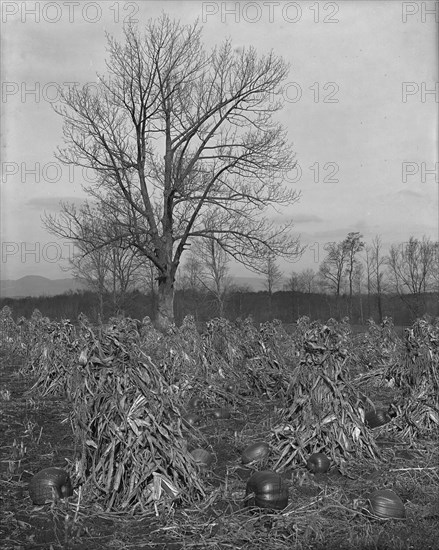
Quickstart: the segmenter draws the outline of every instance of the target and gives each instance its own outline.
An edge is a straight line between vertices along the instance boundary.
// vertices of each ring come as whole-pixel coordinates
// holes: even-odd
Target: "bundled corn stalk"
[[[32,374],[37,376],[36,382],[29,392],[36,391],[43,395],[65,395],[70,383],[71,376],[81,348],[81,339],[77,333],[76,327],[67,319],[60,322],[51,322],[39,316],[34,314],[26,330],[33,334],[28,347],[28,355],[26,363],[21,370],[22,375]]]
[[[206,325],[206,329],[203,334],[203,341],[209,363],[214,364],[219,358],[223,364],[233,373],[238,369],[242,368],[242,365],[246,358],[254,356],[257,352],[257,343],[258,333],[253,324],[251,318],[246,319],[241,322],[232,323],[224,318],[216,318],[209,321]]]
[[[357,344],[359,351],[358,356],[360,368],[368,370],[377,370],[391,367],[395,362],[395,360],[399,355],[402,348],[402,341],[396,333],[394,329],[393,321],[390,317],[385,317],[379,326],[371,318],[367,322],[367,332],[359,337]]]
[[[86,355],[87,359],[77,366],[77,382],[73,396],[72,425],[81,449],[77,469],[78,481],[84,485],[84,493],[92,499],[98,499],[107,511],[114,510],[147,511],[152,507],[176,498],[192,500],[204,495],[204,490],[197,473],[195,462],[187,450],[181,429],[181,418],[172,389],[151,359],[142,350],[130,324],[116,324],[101,332],[99,338],[89,339]]]
[[[19,323],[15,323],[12,315],[12,311],[8,306],[4,306],[0,312],[0,352],[3,353],[23,355],[25,348],[21,336],[21,320]]]
[[[294,355],[294,344],[292,338],[288,335],[279,321],[262,324],[258,331],[250,317],[232,324],[224,319],[214,319],[208,323],[206,331],[203,335],[208,360],[211,365],[221,365],[220,371],[226,380],[236,386],[244,386],[253,394],[264,394],[273,397],[285,390],[288,385],[288,365]]]
[[[346,341],[345,334],[337,332],[336,327],[313,322],[302,334],[299,364],[292,375],[287,404],[281,423],[274,429],[273,444],[279,457],[274,467],[279,469],[305,462],[311,453],[322,452],[343,469],[347,460],[354,458],[376,459],[379,452],[372,435],[364,423],[364,405],[359,395],[348,380],[347,351],[344,346]]]
[[[405,349],[398,362],[387,369],[386,377],[392,379],[403,395],[394,405],[396,417],[392,427],[411,439],[419,435],[428,435],[434,433],[439,433],[439,318],[433,322],[425,318],[416,320],[411,329],[406,329],[405,338]]]

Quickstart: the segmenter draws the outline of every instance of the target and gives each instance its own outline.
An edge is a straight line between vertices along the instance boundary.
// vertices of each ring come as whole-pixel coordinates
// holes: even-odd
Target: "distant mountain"
[[[51,296],[63,294],[69,291],[83,290],[85,285],[73,278],[51,279],[45,277],[32,275],[26,276],[16,280],[2,280],[0,283],[0,297],[5,298],[33,297],[46,296]]]
[[[45,296],[53,296],[63,294],[70,291],[84,290],[87,286],[74,278],[51,279],[41,276],[26,276],[16,280],[8,280],[0,281],[0,298],[7,298],[34,297]],[[254,291],[264,290],[263,280],[256,277],[240,277],[234,277],[234,282],[238,287],[247,288]]]

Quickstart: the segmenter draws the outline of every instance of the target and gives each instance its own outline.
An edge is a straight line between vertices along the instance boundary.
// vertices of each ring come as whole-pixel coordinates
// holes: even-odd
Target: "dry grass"
[[[191,318],[165,335],[156,332],[147,320],[113,319],[109,327],[91,328],[83,317],[77,327],[66,322],[55,324],[37,314],[16,328],[8,311],[0,316],[10,338],[1,351],[16,354],[25,378],[17,377],[18,366],[12,369],[0,401],[7,440],[2,448],[1,486],[7,508],[0,525],[7,548],[33,547],[72,548],[126,548],[300,549],[436,550],[439,515],[439,433],[436,419],[438,388],[437,322],[419,320],[402,340],[394,337],[388,320],[382,327],[371,327],[369,339],[352,335],[347,322],[312,323],[303,317],[290,334],[277,322],[256,328],[249,320],[236,326],[224,320],[213,320],[203,335],[198,333]],[[51,506],[33,508],[25,493],[30,474],[45,466],[60,465],[60,431],[70,429],[50,407],[69,413],[77,450],[71,451],[68,468],[76,487],[75,496]],[[289,505],[281,512],[250,509],[245,505],[246,482],[255,468],[276,468],[289,485]],[[375,489],[392,488],[403,500],[407,514],[406,520],[380,520],[369,513],[367,496]],[[393,402],[396,415],[388,424],[372,430],[363,423],[366,408]],[[247,445],[259,439],[270,443],[271,453],[263,464],[243,467],[239,455]],[[199,430],[185,427],[181,417],[193,395],[204,398],[204,406],[197,409],[202,421]],[[311,474],[305,467],[306,456],[318,450],[331,457],[332,469],[326,474]],[[214,452],[215,460],[211,469],[199,471],[189,453],[196,446]],[[212,407],[227,407],[232,415],[227,419],[214,419],[208,414]],[[366,365],[365,358],[374,351],[374,365]],[[25,393],[33,375],[37,380],[30,392]],[[49,534],[43,543],[40,538],[45,529]],[[24,354],[22,345],[24,336],[28,344]],[[389,387],[389,374],[396,387]]]

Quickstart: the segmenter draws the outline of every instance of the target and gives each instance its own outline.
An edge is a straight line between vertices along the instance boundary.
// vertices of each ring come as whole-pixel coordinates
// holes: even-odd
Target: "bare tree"
[[[315,291],[315,282],[317,274],[312,268],[302,270],[299,274],[298,279],[299,287],[301,291],[309,294]]]
[[[298,273],[293,271],[290,276],[287,280],[284,285],[284,289],[295,292],[312,293],[314,290],[316,278],[317,274],[312,268],[302,270]]]
[[[356,255],[364,247],[364,243],[360,240],[362,236],[357,232],[352,232],[342,241],[337,243],[331,242],[326,245],[327,255],[321,264],[319,270],[319,274],[322,281],[326,283],[326,286],[334,292],[337,297],[339,297],[345,283],[347,282],[349,290],[350,299],[352,299],[354,279],[355,267],[357,262]]]
[[[214,239],[199,239],[194,246],[194,253],[200,260],[202,268],[202,275],[201,279],[202,283],[213,296],[217,311],[217,313],[220,317],[224,317],[224,309],[227,296],[233,287],[232,277],[229,274],[229,267],[230,259],[224,250],[218,244]]]
[[[364,272],[366,280],[366,284],[367,294],[368,298],[367,303],[368,310],[367,315],[369,318],[370,314],[370,304],[372,293],[373,265],[373,261],[372,257],[373,253],[371,245],[366,245],[364,249],[364,254],[363,258],[364,262]]]
[[[109,291],[108,286],[110,274],[110,260],[109,251],[102,248],[86,250],[81,242],[81,251],[76,250],[74,254],[69,260],[69,266],[67,270],[71,271],[75,279],[85,282],[87,286],[91,291],[95,292],[98,298],[98,311],[102,319],[104,315],[104,305],[105,297]]]
[[[385,291],[385,268],[387,261],[387,257],[382,252],[382,243],[381,238],[378,234],[373,240],[370,248],[371,264],[372,266],[373,288],[377,298],[377,302],[379,321],[382,322],[383,318],[383,311],[382,298]]]
[[[346,263],[346,251],[343,242],[336,243],[332,242],[326,245],[327,255],[321,264],[319,269],[319,273],[322,283],[326,285],[326,287],[334,292],[337,297],[339,297],[341,292]]]
[[[112,238],[134,248],[153,263],[158,273],[158,324],[164,328],[173,321],[174,280],[186,245],[193,237],[211,238],[233,258],[253,270],[262,272],[268,254],[292,259],[301,253],[298,239],[291,236],[291,223],[277,225],[267,217],[271,207],[289,206],[299,199],[299,193],[284,186],[284,174],[293,168],[294,160],[285,129],[273,118],[282,106],[279,90],[288,73],[288,68],[282,59],[271,53],[259,57],[253,47],[236,51],[229,41],[207,53],[203,49],[198,24],[184,26],[164,15],[156,21],[150,20],[143,35],[133,26],[126,26],[124,44],[108,36],[108,76],[99,76],[99,89],[71,87],[63,95],[55,109],[64,119],[65,148],[59,149],[57,158],[65,163],[93,169],[97,175],[98,185],[86,188],[92,196],[104,202],[117,220],[118,231]],[[66,237],[70,232],[66,230],[56,234]],[[205,219],[215,222],[206,227]]]
[[[284,285],[284,289],[292,292],[296,292],[301,290],[300,287],[299,274],[293,271],[290,276],[286,281]]]
[[[389,252],[388,261],[389,274],[393,289],[410,308],[414,314],[418,315],[423,305],[422,294],[431,291],[436,291],[436,286],[433,281],[437,275],[434,270],[437,264],[436,256],[437,252],[437,243],[432,242],[430,239],[424,236],[421,240],[411,237],[408,242],[400,245],[392,245]],[[410,299],[410,295],[414,296],[414,301]]]
[[[269,296],[272,296],[273,292],[277,289],[283,278],[283,274],[276,262],[276,258],[272,255],[269,255],[266,260],[265,268],[263,272],[265,277],[264,282],[264,286],[268,292]]]
[[[177,280],[181,288],[185,290],[196,291],[200,290],[202,287],[202,263],[197,255],[191,252],[186,256],[185,262],[180,266],[179,274],[181,271],[181,274]]]
[[[346,261],[346,273],[348,278],[349,290],[349,295],[350,301],[352,301],[355,271],[358,263],[357,254],[363,250],[365,243],[361,241],[362,235],[358,232],[350,232],[342,244],[344,250]]]
[[[86,281],[90,289],[97,293],[99,300],[99,313],[103,317],[105,297],[112,297],[114,313],[125,303],[128,292],[143,284],[149,274],[150,262],[146,263],[134,249],[124,247],[122,242],[118,242],[113,238],[114,234],[111,217],[107,216],[102,204],[96,203],[92,205],[87,200],[78,208],[73,204],[62,203],[62,215],[58,218],[50,215],[46,216],[46,222],[54,232],[59,227],[61,232],[67,227],[70,232],[70,237],[75,247],[75,254],[69,260],[68,270],[72,271],[74,277]],[[112,244],[101,244],[108,241]]]

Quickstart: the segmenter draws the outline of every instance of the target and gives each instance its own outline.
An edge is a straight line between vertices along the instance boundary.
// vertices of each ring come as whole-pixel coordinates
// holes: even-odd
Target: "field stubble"
[[[201,423],[194,432],[199,444],[215,454],[213,468],[199,474],[206,489],[206,498],[182,505],[170,504],[133,516],[126,512],[107,511],[96,501],[84,499],[79,486],[71,499],[34,507],[26,490],[33,474],[48,466],[64,467],[75,478],[75,459],[80,451],[73,435],[70,421],[71,407],[64,395],[45,395],[29,391],[36,380],[36,372],[23,375],[23,359],[2,351],[0,370],[2,383],[0,428],[2,434],[0,472],[2,518],[0,522],[1,548],[6,550],[59,549],[149,549],[164,550],[203,549],[222,550],[236,548],[258,550],[310,549],[317,550],[346,549],[373,550],[439,550],[439,453],[437,431],[430,438],[404,439],[381,427],[372,431],[381,454],[379,459],[363,461],[354,458],[343,471],[334,466],[326,474],[310,474],[304,464],[295,462],[280,471],[289,488],[289,504],[283,511],[274,513],[246,508],[244,504],[246,482],[254,470],[272,466],[272,462],[246,467],[241,464],[241,453],[248,443],[264,439],[273,446],[273,430],[284,420],[289,396],[284,393],[275,394],[271,380],[266,393],[259,384],[242,393],[237,385],[223,394],[219,404],[229,406],[231,418],[218,419],[207,414],[209,409],[200,409]],[[402,498],[407,517],[403,520],[378,519],[370,516],[366,509],[368,494],[379,488],[391,488]],[[354,373],[361,381],[361,390],[377,406],[387,407],[395,398],[395,389],[371,376],[361,379],[362,373]]]

